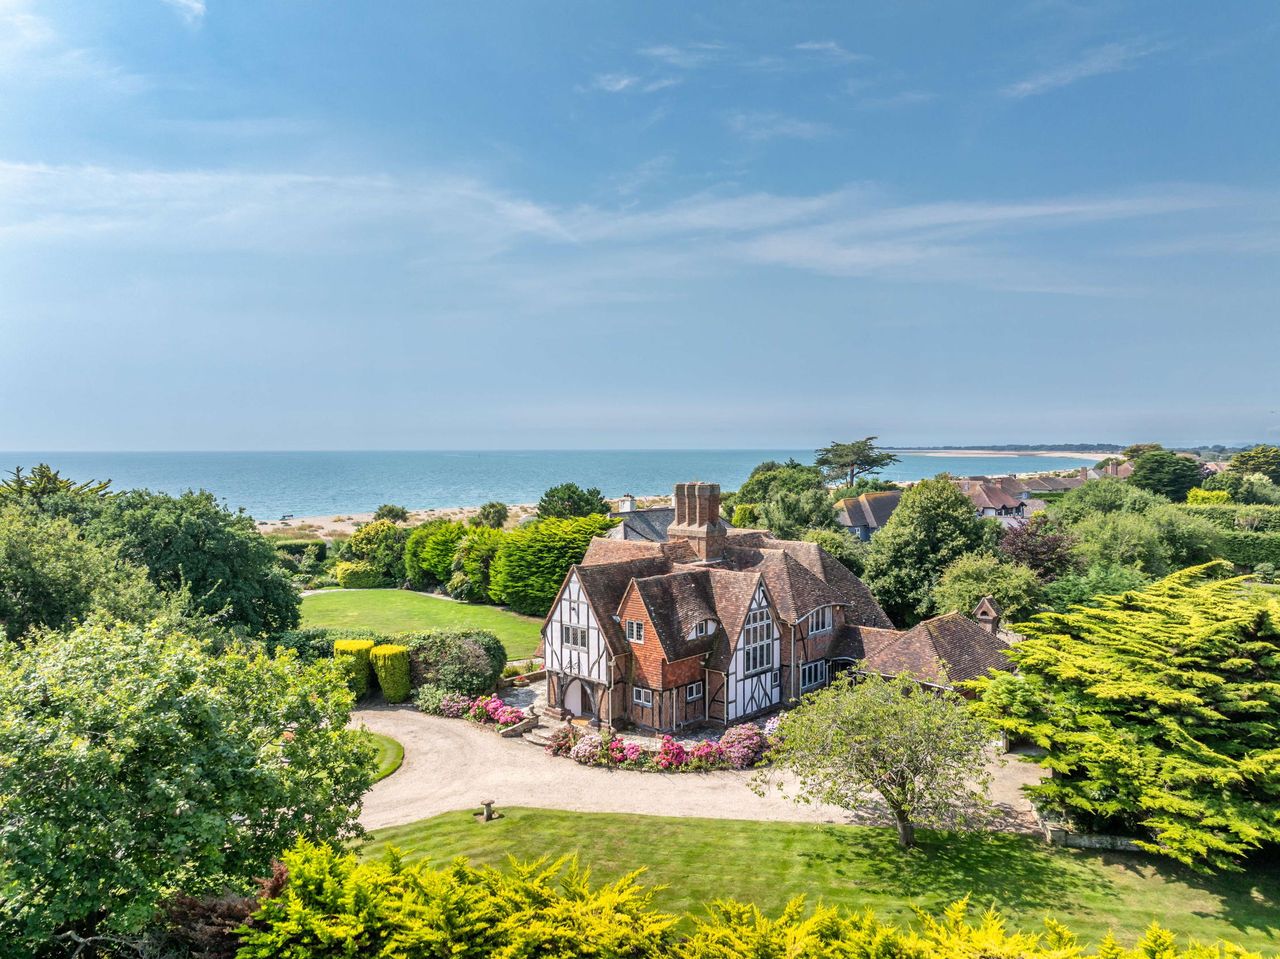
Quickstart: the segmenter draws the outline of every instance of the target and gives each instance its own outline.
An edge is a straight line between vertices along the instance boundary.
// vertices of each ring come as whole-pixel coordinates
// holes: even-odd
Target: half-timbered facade
[[[863,583],[813,543],[778,540],[762,530],[730,530],[719,516],[719,488],[712,484],[678,484],[664,542],[599,538],[592,542],[583,561],[569,571],[544,624],[542,646],[548,675],[548,704],[565,714],[605,725],[677,730],[704,723],[728,725],[760,715],[830,681],[833,652],[848,632],[863,626],[886,629],[892,625]]]

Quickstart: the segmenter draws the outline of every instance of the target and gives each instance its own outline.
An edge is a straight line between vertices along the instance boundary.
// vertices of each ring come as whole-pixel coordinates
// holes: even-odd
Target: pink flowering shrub
[[[689,763],[689,753],[682,744],[675,740],[669,735],[664,735],[655,760],[658,767],[665,771],[677,770]]]
[[[764,732],[751,722],[728,728],[718,742],[726,764],[732,769],[746,769],[755,765],[768,747],[768,740]]]
[[[567,756],[579,740],[582,734],[578,728],[569,723],[565,723],[553,731],[549,736],[549,740],[543,749],[549,754],[555,756]]]
[[[697,769],[716,769],[724,765],[724,755],[720,743],[712,740],[704,740],[688,751],[689,767]]]
[[[439,702],[439,715],[448,718],[461,718],[466,715],[471,706],[471,699],[464,695],[453,693],[446,693]]]
[[[568,756],[575,761],[584,765],[599,765],[607,762],[607,753],[603,748],[603,742],[600,736],[594,733],[587,733],[582,735],[578,741],[569,751]]]
[[[522,721],[527,717],[522,710],[508,705],[495,695],[480,696],[474,700],[470,701],[465,711],[465,715],[469,720],[480,723],[492,724],[502,727],[510,726]]]
[[[606,747],[607,759],[610,764],[631,768],[642,768],[652,763],[652,753],[639,744],[625,741],[615,737],[609,741]]]

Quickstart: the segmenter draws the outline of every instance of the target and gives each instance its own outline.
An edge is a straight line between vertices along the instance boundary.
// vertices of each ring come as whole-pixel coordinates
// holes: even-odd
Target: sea
[[[415,509],[472,506],[495,500],[510,504],[535,502],[546,488],[569,480],[585,487],[598,487],[606,497],[668,494],[675,483],[689,481],[718,482],[725,491],[736,489],[755,466],[765,460],[813,462],[814,450],[685,450],[176,452],[0,452],[0,471],[47,463],[75,481],[109,479],[114,489],[143,488],[174,494],[190,489],[208,489],[231,509],[243,509],[260,521],[277,520],[288,513],[296,517],[370,512],[386,502]],[[945,472],[959,476],[990,475],[1071,469],[1094,462],[1098,457],[1084,454],[1045,456],[1017,453],[959,455],[913,451],[897,453],[901,461],[879,474],[886,480],[913,481]]]

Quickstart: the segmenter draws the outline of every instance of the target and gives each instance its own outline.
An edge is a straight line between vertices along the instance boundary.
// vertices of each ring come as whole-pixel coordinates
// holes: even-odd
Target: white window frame
[[[806,629],[807,635],[814,635],[830,631],[833,627],[834,618],[832,606],[821,606],[812,611],[806,618]]]
[[[648,708],[652,708],[653,702],[653,693],[651,689],[637,686],[633,686],[633,704],[639,705]]]
[[[585,626],[561,623],[561,636],[562,646],[573,649],[580,649],[586,652],[589,648],[589,629]]]
[[[813,689],[825,684],[828,678],[828,665],[826,659],[821,659],[802,664],[801,671],[801,690]]]
[[[745,620],[741,634],[742,638],[744,676],[750,676],[770,670],[774,667],[773,656],[774,624],[769,608],[759,608],[749,612]]]
[[[626,636],[629,642],[636,645],[643,645],[645,640],[644,637],[644,621],[628,620],[625,623]]]
[[[686,702],[691,702],[701,700],[704,695],[704,685],[703,681],[696,681],[686,686]]]
[[[695,637],[700,638],[706,636],[709,630],[709,620],[702,620],[695,626]]]

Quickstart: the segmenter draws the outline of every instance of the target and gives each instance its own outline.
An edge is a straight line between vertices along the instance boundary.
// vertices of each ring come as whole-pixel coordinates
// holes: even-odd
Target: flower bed
[[[424,686],[417,698],[417,706],[421,711],[447,718],[463,718],[480,724],[493,726],[500,730],[509,728],[529,718],[523,710],[509,705],[496,696],[488,694],[473,698],[456,693],[442,692]]]
[[[565,756],[583,765],[668,772],[695,772],[722,769],[746,769],[758,765],[769,747],[769,737],[758,727],[750,723],[731,727],[717,740],[707,740],[690,747],[668,735],[664,735],[657,750],[624,740],[606,731],[599,733],[583,731],[569,723],[554,730],[544,750],[553,756]]]

